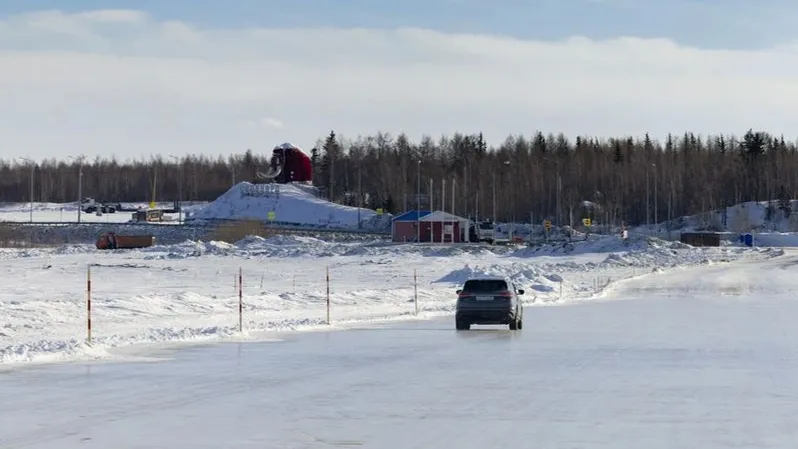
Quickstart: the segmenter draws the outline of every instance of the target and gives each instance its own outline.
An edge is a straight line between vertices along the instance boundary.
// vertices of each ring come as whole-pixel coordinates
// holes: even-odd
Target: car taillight
[[[467,292],[462,292],[458,294],[458,299],[466,298],[471,296],[471,294]]]
[[[495,296],[506,297],[512,297],[512,293],[509,291],[504,291],[499,293]]]

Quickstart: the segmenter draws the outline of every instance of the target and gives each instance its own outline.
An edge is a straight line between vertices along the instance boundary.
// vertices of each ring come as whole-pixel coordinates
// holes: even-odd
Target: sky
[[[798,30],[789,21],[798,15],[798,2],[783,0],[454,0],[224,0],[3,0],[0,4],[0,158],[115,157],[120,160],[200,154],[216,156],[251,150],[268,154],[275,145],[288,141],[308,150],[331,130],[348,139],[380,132],[407,134],[413,140],[461,132],[483,132],[490,144],[498,145],[510,134],[531,135],[537,131],[606,137],[649,134],[660,140],[670,132],[743,134],[749,127],[798,138]]]

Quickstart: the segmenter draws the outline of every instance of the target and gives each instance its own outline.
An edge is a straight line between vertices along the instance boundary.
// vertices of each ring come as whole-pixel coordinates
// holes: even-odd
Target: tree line
[[[555,224],[579,223],[587,216],[598,222],[640,224],[671,219],[744,202],[795,198],[798,185],[798,154],[796,144],[763,131],[748,130],[742,137],[717,135],[701,136],[688,132],[681,135],[669,135],[663,143],[647,136],[600,139],[583,135],[571,140],[562,134],[511,135],[498,145],[489,146],[481,133],[458,133],[435,140],[427,135],[415,143],[407,136],[384,133],[344,140],[332,131],[309,151],[313,164],[314,182],[323,196],[337,203],[382,209],[394,214],[417,207],[441,209],[463,216],[485,218],[502,220],[535,221],[550,220]],[[113,202],[148,201],[154,196],[156,201],[188,200],[212,201],[238,182],[255,180],[255,173],[269,164],[271,149],[260,153],[249,151],[227,157],[189,156],[176,160],[157,156],[147,160],[121,162],[113,158],[88,161],[60,161],[52,159],[33,165],[0,160],[0,202],[30,202],[30,178],[34,177],[33,201],[62,203],[76,201],[82,172],[82,195]]]

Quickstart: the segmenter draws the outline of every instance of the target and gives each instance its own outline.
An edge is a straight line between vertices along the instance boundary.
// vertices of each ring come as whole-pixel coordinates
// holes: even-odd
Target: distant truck
[[[103,250],[110,249],[124,249],[143,248],[153,246],[155,242],[155,237],[151,235],[128,236],[120,235],[110,232],[99,236],[96,242],[96,247]]]
[[[489,221],[484,221],[480,222],[473,222],[469,229],[470,232],[469,241],[493,243],[496,239],[494,222]]]
[[[80,206],[83,212],[91,214],[96,212],[107,213],[114,213],[122,207],[118,204],[102,203],[96,202],[94,198],[88,197],[83,199]]]

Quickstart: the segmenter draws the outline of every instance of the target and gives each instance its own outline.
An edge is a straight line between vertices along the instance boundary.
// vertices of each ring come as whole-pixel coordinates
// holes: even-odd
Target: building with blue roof
[[[412,210],[397,216],[392,220],[392,242],[455,242],[468,241],[468,231],[469,221],[470,220],[440,211]]]

